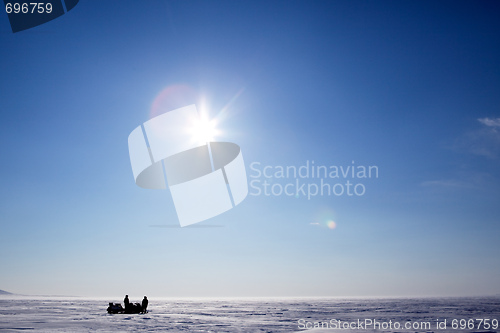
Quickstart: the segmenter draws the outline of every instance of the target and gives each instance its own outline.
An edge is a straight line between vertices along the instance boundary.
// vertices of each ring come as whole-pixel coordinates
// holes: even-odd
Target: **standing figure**
[[[124,305],[126,311],[129,307],[130,302],[127,294],[124,299]]]
[[[148,300],[146,296],[144,296],[144,299],[142,301],[142,312],[145,313],[147,312]]]

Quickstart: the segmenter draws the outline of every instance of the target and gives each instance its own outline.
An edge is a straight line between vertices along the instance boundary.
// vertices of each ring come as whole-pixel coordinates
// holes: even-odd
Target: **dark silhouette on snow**
[[[120,303],[115,303],[114,305],[111,301],[107,309],[107,312],[111,314],[112,312],[113,314],[120,313],[124,313],[125,311],[125,310]]]
[[[142,313],[142,305],[139,303],[130,303],[128,307],[128,308],[125,309],[125,313],[128,314],[137,314]]]
[[[130,303],[130,301],[128,297],[128,295],[126,295],[124,299],[124,303],[125,307],[124,307],[119,303],[114,303],[110,302],[108,307],[107,310],[108,313],[113,314],[121,313],[132,314],[147,313],[147,309],[148,303],[147,297],[145,295],[142,304],[137,302],[135,303]]]
[[[127,294],[124,299],[124,301],[125,311],[129,306],[130,302]]]
[[[148,300],[146,296],[144,296],[144,299],[142,301],[142,311],[143,313],[147,313]]]

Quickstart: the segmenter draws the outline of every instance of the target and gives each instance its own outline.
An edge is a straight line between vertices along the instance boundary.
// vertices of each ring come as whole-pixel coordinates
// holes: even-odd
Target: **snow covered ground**
[[[490,298],[432,298],[410,299],[327,299],[318,298],[274,299],[269,298],[243,299],[158,299],[150,298],[149,313],[136,315],[117,314],[113,315],[105,313],[109,302],[120,302],[122,298],[102,299],[48,297],[0,296],[0,333],[9,332],[123,332],[127,331],[154,332],[289,332],[301,331],[316,332],[500,332],[500,329],[477,327],[480,322],[474,321],[475,329],[461,329],[459,320],[457,329],[452,328],[452,321],[463,319],[491,319],[500,320],[500,297]],[[365,326],[361,328],[351,326],[366,320],[378,322],[381,326],[393,322],[393,328]],[[432,328],[412,329],[394,328],[396,322],[402,325],[409,323],[413,325],[429,322]],[[349,324],[350,329],[333,329],[332,323],[338,323],[338,319]],[[447,323],[446,329],[436,327],[437,321],[442,322],[446,319]],[[138,302],[140,298],[131,297],[131,301]],[[330,330],[317,330],[318,325]],[[316,329],[308,331],[305,327],[314,328],[316,324]]]

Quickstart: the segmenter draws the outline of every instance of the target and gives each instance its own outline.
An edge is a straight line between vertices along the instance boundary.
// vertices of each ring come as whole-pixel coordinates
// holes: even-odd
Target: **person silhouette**
[[[142,312],[145,313],[147,312],[148,300],[146,296],[144,296],[144,299],[142,301]]]
[[[130,302],[127,294],[124,299],[125,310],[126,309],[130,308],[129,307]]]

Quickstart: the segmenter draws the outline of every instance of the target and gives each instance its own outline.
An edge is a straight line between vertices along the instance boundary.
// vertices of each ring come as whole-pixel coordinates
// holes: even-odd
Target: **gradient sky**
[[[500,3],[496,1],[246,1],[81,1],[71,12],[43,25],[13,35],[6,14],[0,14],[0,147],[0,289],[23,294],[101,296],[264,296],[427,296],[493,295],[500,293]],[[152,104],[159,95],[171,107],[204,102],[211,116],[219,120],[220,140],[240,144],[249,176],[251,163],[298,167],[312,160],[318,165],[377,165],[380,177],[363,181],[367,189],[364,196],[319,196],[312,198],[281,196],[250,196],[234,209],[200,224],[201,228],[174,228],[179,223],[169,191],[144,190],[134,184],[126,140],[131,131],[155,114]],[[330,220],[336,223],[334,230],[326,226]],[[282,185],[291,180],[271,180]]]

